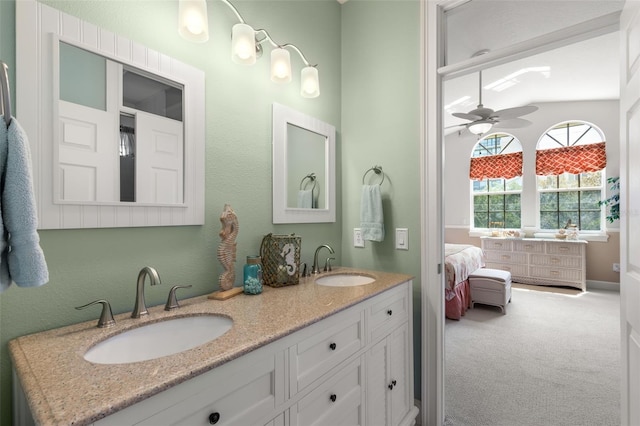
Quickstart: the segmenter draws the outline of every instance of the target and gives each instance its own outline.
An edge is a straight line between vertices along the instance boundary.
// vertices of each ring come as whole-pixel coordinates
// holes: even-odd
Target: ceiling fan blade
[[[509,108],[496,111],[492,116],[502,119],[510,119],[518,117],[529,114],[538,110],[538,106],[528,105],[526,106]]]
[[[481,103],[477,108],[473,110],[468,112],[468,114],[473,115],[479,116],[482,119],[486,119],[494,115],[494,110],[489,108],[485,108]]]
[[[513,118],[511,119],[498,121],[495,125],[495,127],[500,128],[521,128],[526,127],[532,124],[532,122],[528,120],[520,118]]]
[[[474,121],[482,118],[481,116],[468,113],[452,113],[453,116],[459,118],[465,119],[467,120]]]

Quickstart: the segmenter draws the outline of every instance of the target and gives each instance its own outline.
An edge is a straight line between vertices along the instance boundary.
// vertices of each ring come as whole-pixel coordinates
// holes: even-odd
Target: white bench
[[[485,268],[480,268],[469,275],[469,281],[471,296],[471,307],[473,308],[475,303],[497,306],[502,309],[503,314],[506,314],[506,309],[507,305],[511,300],[511,272],[502,270]]]

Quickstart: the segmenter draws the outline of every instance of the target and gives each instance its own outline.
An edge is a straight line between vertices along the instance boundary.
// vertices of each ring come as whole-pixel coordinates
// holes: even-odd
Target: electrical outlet
[[[362,232],[360,228],[354,228],[353,233],[353,241],[354,247],[359,248],[364,248],[365,244],[362,236]]]
[[[620,264],[618,263],[613,263],[613,272],[620,272]]]

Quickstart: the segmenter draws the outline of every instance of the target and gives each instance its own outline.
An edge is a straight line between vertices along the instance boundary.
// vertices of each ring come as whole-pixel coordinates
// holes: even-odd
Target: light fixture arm
[[[479,107],[481,107],[483,106],[482,99],[482,70],[480,70],[479,73]]]
[[[270,35],[267,30],[263,29],[255,29],[256,39],[256,44],[261,44],[267,41],[275,48],[290,48],[298,53],[305,65],[308,66],[317,67],[317,64],[312,65],[307,59],[300,49],[296,46],[292,44],[288,43],[283,45],[276,43]],[[230,8],[237,18],[241,24],[245,24],[246,23],[244,19],[239,12],[236,7],[227,0],[219,0],[221,1]],[[258,33],[262,33],[264,36],[264,38],[258,39],[257,37]]]

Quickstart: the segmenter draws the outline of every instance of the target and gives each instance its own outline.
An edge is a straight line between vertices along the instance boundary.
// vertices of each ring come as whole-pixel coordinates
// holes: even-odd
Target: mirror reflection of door
[[[326,175],[326,137],[287,122],[287,134],[286,138],[287,148],[287,208],[304,208],[323,209],[327,208],[324,184],[327,180]]]
[[[180,204],[184,202],[183,88],[180,84],[117,62],[67,43],[59,42],[60,66],[58,116],[59,122],[58,155],[53,168],[57,171],[57,200],[64,202],[140,202],[154,204]]]

